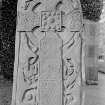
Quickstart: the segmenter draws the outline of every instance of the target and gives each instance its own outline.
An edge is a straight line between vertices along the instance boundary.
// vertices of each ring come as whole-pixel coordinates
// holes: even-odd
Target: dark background
[[[0,8],[0,66],[1,70],[0,73],[2,76],[3,74],[5,78],[10,79],[12,80],[13,76],[14,59],[15,51],[15,38],[16,22],[16,16],[17,12],[16,14],[17,8],[17,0],[2,0],[2,5],[0,4],[1,5]],[[102,7],[102,0],[81,0],[81,4],[84,18],[89,20],[97,22],[100,18]]]
[[[1,70],[1,74],[3,74],[5,78],[6,77],[8,79],[12,79],[14,63],[15,42],[15,37],[16,21],[16,16],[17,0],[3,0],[2,2],[1,13],[2,11],[1,15],[2,19],[1,21],[2,25],[0,28],[0,56]]]

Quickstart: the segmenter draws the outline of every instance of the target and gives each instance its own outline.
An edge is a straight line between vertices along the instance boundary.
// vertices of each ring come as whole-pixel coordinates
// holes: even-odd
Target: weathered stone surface
[[[32,31],[33,28],[39,26],[40,24],[39,19],[40,21],[40,17],[37,13],[29,12],[24,13],[20,12],[19,14],[18,12],[18,18],[21,18],[19,20],[21,21],[18,22],[17,31]]]
[[[64,53],[63,55],[64,69],[63,68],[64,72],[63,76],[64,80],[64,102],[65,104],[63,105],[69,105],[67,104],[76,105],[81,105],[80,100],[81,102],[80,95],[81,79],[80,62],[81,64],[80,59],[80,55],[81,49],[80,51],[81,45],[81,40],[79,36],[79,33],[76,33],[72,40],[74,41],[68,41],[70,42],[66,44],[63,48],[63,53]],[[69,50],[69,46],[71,46],[70,48]]]
[[[54,12],[50,11],[42,11],[41,14],[41,31],[50,31],[48,30],[57,31],[61,31],[61,12],[59,11],[52,11]]]
[[[43,80],[39,82],[40,88],[39,86],[39,90],[40,100],[39,105],[63,105],[62,102],[62,87],[61,82],[63,81],[56,81],[58,80],[55,81]]]
[[[82,19],[81,10],[79,0],[42,0],[44,1],[38,0],[19,0],[18,3],[18,16],[16,38],[16,54],[15,61],[14,78],[13,97],[12,101],[12,105],[71,105],[81,105],[80,101],[81,73],[81,37]]]
[[[93,81],[93,83],[97,82],[98,78],[98,70],[97,66],[98,66],[96,62],[97,62],[98,58],[97,54],[98,56],[97,45],[98,43],[96,41],[96,36],[97,38],[96,34],[97,36],[96,31],[98,30],[97,27],[98,24],[97,24],[94,22],[89,21],[85,20],[84,24],[85,22],[85,34],[86,32],[85,37],[85,50],[84,48],[85,52],[85,57],[84,58],[85,66],[86,80],[89,85],[90,82],[90,85]]]
[[[43,38],[40,43],[40,54],[39,52],[40,56],[40,72],[39,76],[40,75],[39,79],[42,80],[63,80],[61,79],[62,77],[62,63],[61,59],[62,61],[61,55],[62,51],[61,53],[62,41],[63,40],[59,39],[59,38],[56,34],[52,32],[48,32],[47,34],[46,32],[46,37]]]
[[[62,105],[62,63],[61,54],[62,40],[60,39],[59,38],[54,32],[48,32],[47,34],[46,32],[46,37],[43,38],[40,43],[40,65],[39,76],[40,74],[39,79],[39,90],[40,105]]]

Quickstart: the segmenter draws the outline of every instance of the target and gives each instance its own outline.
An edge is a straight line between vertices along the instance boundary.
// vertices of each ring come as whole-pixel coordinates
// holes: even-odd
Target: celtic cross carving
[[[29,12],[23,13],[19,13],[21,18],[22,18],[20,21],[18,26],[19,26],[17,30],[20,31],[33,31],[31,30],[35,27],[40,27],[40,31],[41,31],[45,32],[50,30],[55,31],[61,31],[61,23],[62,25],[61,20],[61,12],[59,11],[43,11],[40,13],[40,17],[37,13]]]
[[[18,42],[16,39],[16,43],[20,45],[17,46],[17,55],[20,57],[16,57],[15,72],[16,77],[15,82],[16,86],[14,86],[13,98],[12,105],[68,105],[76,102],[77,104],[74,105],[80,105],[78,101],[79,100],[80,88],[80,55],[81,43],[80,30],[82,25],[81,16],[81,10],[78,3],[79,0],[19,0],[18,6],[17,29],[17,34]]]
[[[26,7],[24,7],[24,11],[20,12],[20,10],[18,13],[19,17],[17,17],[22,19],[18,19],[17,31],[30,32],[36,27],[38,27],[41,29],[39,30],[44,32],[49,30],[56,31],[62,31],[62,27],[66,27],[66,24],[64,20],[67,18],[65,18],[66,16],[63,12],[63,10],[57,10],[57,9],[45,11],[36,12],[36,10],[34,13],[33,8],[34,8],[41,5],[42,2],[38,0],[34,1],[35,0],[31,1],[32,3],[31,2],[29,6],[29,2],[26,2]],[[80,10],[76,11],[78,10],[71,12],[71,14],[70,18],[72,19],[71,21],[71,25],[70,29],[72,32],[75,31],[79,31],[81,27],[81,15]],[[58,0],[59,2],[58,1],[57,5],[60,4],[58,3],[62,1]],[[26,8],[27,6],[27,10]]]

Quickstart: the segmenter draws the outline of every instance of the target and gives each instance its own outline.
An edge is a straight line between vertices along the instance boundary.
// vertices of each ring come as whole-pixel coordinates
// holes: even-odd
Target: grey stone
[[[11,105],[81,105],[81,100],[80,96],[81,92],[81,48],[82,15],[81,12],[80,1],[78,0],[29,0],[18,0],[18,4],[17,9],[18,12],[17,17],[16,44],[15,47],[15,54],[14,73],[14,77],[13,90],[12,101]]]
[[[40,101],[40,105],[62,105],[62,61],[61,54],[62,54],[61,50],[62,44],[62,40],[60,39],[59,38],[56,34],[56,33],[51,32],[47,32],[45,37],[41,40],[40,45],[40,65],[39,76],[40,74],[39,79],[39,90],[40,98],[39,96]]]

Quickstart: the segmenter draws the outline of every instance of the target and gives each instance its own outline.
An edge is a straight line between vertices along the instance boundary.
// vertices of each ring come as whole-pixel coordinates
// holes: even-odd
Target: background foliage
[[[82,9],[83,11],[83,15],[85,19],[88,19],[92,21],[97,21],[101,18],[100,17],[103,6],[103,0],[80,0],[81,2]]]
[[[17,0],[3,0],[2,2],[2,6],[1,10],[2,20],[1,19],[2,26],[0,28],[1,29],[0,34],[0,43],[1,41],[0,46],[1,46],[0,49],[0,57],[1,69],[1,73],[4,74],[5,77],[9,79],[10,78],[12,77],[13,72],[14,58],[15,42],[15,37],[16,21],[16,12]]]

